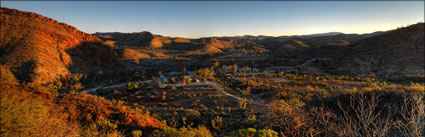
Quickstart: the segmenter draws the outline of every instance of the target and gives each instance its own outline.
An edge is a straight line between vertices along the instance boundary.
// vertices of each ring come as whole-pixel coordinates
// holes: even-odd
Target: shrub
[[[220,130],[223,126],[223,118],[219,116],[216,116],[216,118],[212,120],[211,121],[212,127],[217,130]]]
[[[204,126],[198,126],[198,128],[182,128],[178,129],[167,127],[163,128],[153,131],[150,135],[150,137],[212,137],[211,132]]]
[[[104,120],[100,121],[100,120],[95,122],[90,124],[91,125],[86,126],[86,128],[84,132],[83,136],[89,136],[106,137],[119,137],[124,136],[120,132],[116,130],[118,126],[116,126],[118,125],[110,122],[111,121]]]
[[[142,131],[140,130],[133,130],[131,133],[133,137],[141,137],[142,135]]]
[[[241,109],[245,110],[247,106],[248,103],[245,97],[244,99],[240,99],[238,100],[239,106]]]
[[[396,122],[397,127],[402,135],[407,136],[416,137],[425,136],[425,105],[424,96],[416,93],[417,94],[408,95],[410,96],[406,95],[404,97],[404,102],[402,106],[400,108],[399,112],[401,116],[401,119]]]
[[[391,117],[393,114],[393,112],[383,113],[388,106],[386,105],[382,106],[378,105],[381,100],[377,95],[373,94],[369,95],[365,95],[363,92],[358,94],[351,94],[349,102],[348,107],[343,107],[338,101],[338,106],[343,113],[339,120],[338,126],[336,126],[335,133],[339,136],[347,136],[352,137],[361,136],[368,137],[387,136],[393,124]]]
[[[310,120],[309,118],[301,108],[292,106],[283,100],[275,100],[277,101],[272,101],[266,108],[266,114],[264,120],[262,121],[265,126],[269,128],[274,128],[279,129],[285,134],[291,136],[313,136],[319,133],[311,126]]]
[[[263,130],[258,130],[257,135],[259,137],[277,137],[278,135],[279,134],[275,131],[270,129],[261,129]]]

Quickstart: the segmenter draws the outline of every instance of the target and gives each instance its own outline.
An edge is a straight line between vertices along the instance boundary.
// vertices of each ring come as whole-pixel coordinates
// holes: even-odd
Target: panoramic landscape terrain
[[[307,137],[421,137],[425,136],[425,97],[424,22],[420,20],[413,24],[396,27],[389,30],[378,30],[368,33],[359,33],[328,32],[300,35],[281,35],[277,36],[257,35],[193,37],[167,36],[148,31],[132,32],[98,32],[88,33],[68,24],[38,13],[4,7],[0,9],[1,36],[0,41],[0,100],[0,137],[60,137],[64,136],[133,137]]]

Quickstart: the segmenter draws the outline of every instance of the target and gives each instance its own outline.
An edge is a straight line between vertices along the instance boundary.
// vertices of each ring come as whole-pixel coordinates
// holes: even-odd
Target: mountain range
[[[100,71],[113,71],[126,65],[121,59],[137,59],[157,57],[167,58],[181,55],[198,55],[224,53],[237,51],[266,52],[273,57],[317,58],[332,58],[333,62],[322,68],[332,70],[338,73],[363,76],[371,74],[384,75],[424,75],[424,24],[420,23],[406,27],[386,32],[381,31],[368,34],[345,34],[336,32],[298,36],[282,36],[276,37],[262,36],[211,37],[194,39],[156,35],[146,31],[138,33],[122,33],[118,32],[87,34],[74,27],[43,16],[35,13],[25,12],[1,7],[1,28],[0,51],[2,72],[12,74],[21,81],[29,82],[46,83],[54,81],[61,77],[74,73],[96,73]]]

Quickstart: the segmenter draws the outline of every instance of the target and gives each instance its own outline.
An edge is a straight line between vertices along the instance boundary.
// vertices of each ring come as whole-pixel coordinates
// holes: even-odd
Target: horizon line
[[[296,34],[290,34],[270,35],[263,34],[255,35],[250,34],[236,35],[214,35],[206,36],[194,37],[174,36],[164,35],[147,30],[137,31],[132,32],[112,31],[100,31],[89,33],[88,34],[105,33],[119,33],[132,34],[146,32],[152,33],[152,34],[161,36],[165,37],[176,38],[180,38],[199,39],[203,38],[222,37],[238,37],[249,36],[258,37],[262,36],[269,37],[282,37],[286,36],[288,37],[305,36],[322,34],[331,33],[340,33],[336,35],[338,35],[342,34],[353,35],[359,35],[370,34],[378,32],[386,32],[394,30],[412,25],[418,24],[420,23],[424,23],[424,21],[419,21],[417,22],[412,24],[408,23],[405,25],[398,26],[395,28],[384,30],[376,30],[371,32],[359,33],[348,33],[340,31],[336,31],[320,32],[316,33]]]

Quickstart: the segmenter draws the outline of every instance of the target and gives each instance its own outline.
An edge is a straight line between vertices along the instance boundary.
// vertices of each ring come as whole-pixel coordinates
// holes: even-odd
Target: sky
[[[26,11],[34,12],[74,26],[83,31],[88,33],[103,32],[134,32],[149,31],[155,34],[174,37],[182,37],[195,38],[213,36],[269,35],[267,36],[298,35],[332,32],[355,33],[369,33],[377,31],[384,31],[394,29],[398,27],[410,25],[420,22],[424,22],[424,1],[346,1],[248,1],[156,1],[128,1],[124,2],[114,1],[1,1],[1,6]]]

